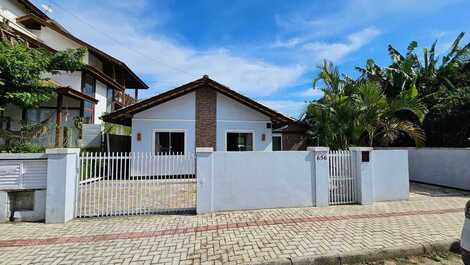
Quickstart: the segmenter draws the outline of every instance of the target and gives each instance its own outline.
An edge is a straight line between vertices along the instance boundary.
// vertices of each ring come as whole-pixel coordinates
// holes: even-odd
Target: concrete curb
[[[374,250],[358,251],[346,253],[335,253],[327,255],[306,256],[290,258],[283,258],[265,262],[260,262],[248,263],[252,265],[330,265],[338,265],[371,262],[391,258],[414,256],[418,256],[435,253],[449,251],[460,251],[460,240],[446,240],[444,241],[437,241],[432,243],[409,246],[393,248],[386,248]]]

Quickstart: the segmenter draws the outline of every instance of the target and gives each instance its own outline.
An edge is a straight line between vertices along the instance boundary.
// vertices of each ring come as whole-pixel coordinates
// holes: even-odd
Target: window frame
[[[114,103],[115,93],[115,89],[110,86],[106,86],[106,112],[110,112],[114,111]],[[109,99],[109,94],[108,94],[111,89],[111,96]],[[108,110],[108,106],[110,106],[110,110]]]
[[[256,139],[256,134],[254,130],[237,130],[229,129],[231,130],[226,130],[224,135],[225,139],[225,144],[224,151],[227,152],[252,152],[256,151],[256,143],[255,145]],[[248,134],[252,134],[252,150],[250,151],[228,151],[228,135],[229,133]]]
[[[82,73],[82,79],[81,92],[86,95],[91,96],[94,98],[96,98],[96,77],[91,74],[84,71]],[[85,108],[85,103],[88,101],[83,101],[83,116],[81,117],[84,117],[85,112],[90,113],[91,113],[91,122],[86,124],[94,124],[95,120],[95,104],[91,102],[88,102],[92,104],[92,108]],[[85,90],[85,76],[86,76],[89,75],[93,80],[93,85],[92,83],[93,89],[93,95],[89,95],[85,93],[84,88]]]
[[[282,134],[278,133],[273,133],[271,138],[272,151],[283,151],[283,138]],[[274,144],[273,138],[275,137],[279,137],[281,139],[280,146],[281,149],[279,150],[273,150],[273,142]]]
[[[187,130],[185,129],[153,129],[152,132],[152,153],[155,157],[156,155],[156,133],[170,133],[170,136],[172,132],[173,133],[183,133],[183,144],[184,148],[183,152],[185,152],[182,154],[183,156],[188,154],[187,151]],[[171,140],[171,136],[170,137]]]

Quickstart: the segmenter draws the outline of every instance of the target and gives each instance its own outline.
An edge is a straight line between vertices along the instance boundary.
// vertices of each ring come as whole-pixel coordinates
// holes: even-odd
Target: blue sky
[[[437,38],[439,52],[444,52],[459,32],[470,29],[469,9],[470,1],[462,0],[378,0],[324,1],[318,0],[296,1],[272,0],[216,1],[136,0],[132,1],[50,0],[34,0],[35,5],[49,4],[53,10],[50,15],[78,37],[124,61],[152,87],[142,94],[145,98],[208,74],[212,78],[240,92],[293,117],[298,116],[304,108],[305,102],[321,97],[321,91],[312,89],[312,81],[316,73],[316,66],[324,58],[332,61],[345,73],[356,77],[354,66],[363,66],[368,58],[373,58],[382,65],[390,63],[386,51],[388,43],[403,51],[411,40],[419,41],[420,48],[430,45]]]

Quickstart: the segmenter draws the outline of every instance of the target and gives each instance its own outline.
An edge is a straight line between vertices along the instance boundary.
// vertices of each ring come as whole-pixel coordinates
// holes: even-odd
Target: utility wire
[[[109,34],[109,33],[102,31],[90,23],[71,12],[70,12],[55,1],[49,0],[48,2],[62,10],[65,13],[73,17],[77,20],[93,29],[94,30],[98,33],[99,33],[118,44],[119,45],[134,53],[147,59],[153,60],[155,62],[166,66],[174,71],[190,75],[193,78],[198,75],[196,73],[192,73],[183,69],[178,68],[170,65],[160,60],[141,52],[140,51],[129,48],[126,44]]]

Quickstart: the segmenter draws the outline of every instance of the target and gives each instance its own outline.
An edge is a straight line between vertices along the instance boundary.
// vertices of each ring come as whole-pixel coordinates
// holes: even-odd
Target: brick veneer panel
[[[203,87],[196,90],[196,147],[212,147],[216,150],[216,117],[217,95],[215,90],[208,87]]]

